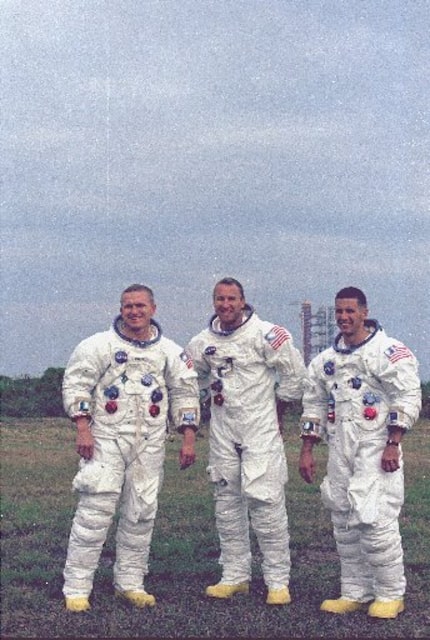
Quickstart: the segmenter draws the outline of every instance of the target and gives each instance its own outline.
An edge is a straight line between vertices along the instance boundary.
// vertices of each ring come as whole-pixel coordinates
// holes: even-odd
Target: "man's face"
[[[341,332],[346,344],[357,344],[365,340],[366,334],[364,327],[364,322],[367,317],[368,313],[367,307],[360,305],[356,299],[336,299],[335,304],[335,315],[337,324]]]
[[[245,304],[245,300],[241,295],[239,288],[235,285],[218,284],[215,288],[213,299],[215,312],[219,318],[223,329],[228,329],[237,327],[242,323],[243,311]]]
[[[146,291],[134,291],[125,293],[122,296],[120,310],[124,325],[125,330],[134,334],[143,334],[148,331],[150,325],[150,321],[156,310],[156,305],[152,302],[151,297]]]

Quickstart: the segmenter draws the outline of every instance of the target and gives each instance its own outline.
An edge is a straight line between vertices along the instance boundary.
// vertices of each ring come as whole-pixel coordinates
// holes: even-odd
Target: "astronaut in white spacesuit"
[[[80,612],[90,609],[89,598],[101,551],[118,504],[120,514],[116,536],[116,559],[113,572],[115,593],[138,607],[155,605],[155,597],[144,590],[144,577],[147,572],[151,540],[158,503],[158,493],[162,483],[168,410],[175,427],[183,436],[180,458],[181,469],[195,462],[195,434],[199,420],[199,398],[197,376],[190,359],[178,345],[163,336],[159,325],[153,318],[156,308],[152,291],[148,286],[136,284],[127,288],[121,295],[120,315],[116,318],[111,329],[94,335],[81,342],[72,353],[64,374],[63,395],[65,410],[77,427],[76,451],[81,455],[80,468],[73,482],[73,488],[81,494],[72,525],[64,574],[64,592],[67,610]]]
[[[299,467],[303,479],[310,484],[315,479],[316,466],[312,451],[313,445],[322,439],[328,442],[327,473],[321,485],[322,502],[331,512],[334,536],[341,563],[341,597],[321,603],[321,610],[341,614],[367,609],[369,617],[394,618],[404,610],[405,581],[402,546],[398,519],[403,502],[404,486],[401,439],[418,418],[421,405],[421,392],[417,360],[408,348],[398,340],[388,337],[377,321],[368,319],[367,301],[362,291],[354,287],[345,287],[335,297],[335,314],[340,333],[332,346],[316,356],[309,365],[309,383],[303,397],[303,410],[301,430],[302,444]]]
[[[225,278],[216,284],[213,295],[215,313],[208,327],[192,339],[186,349],[192,358],[198,375],[201,389],[211,389],[211,414],[209,436],[210,447],[208,473],[215,490],[215,515],[221,550],[222,577],[219,583],[207,587],[206,596],[217,598],[228,598],[237,593],[248,593],[251,574],[251,555],[249,533],[249,516],[263,556],[263,574],[268,591],[266,604],[282,605],[290,603],[289,584],[290,567],[289,536],[284,487],[287,480],[287,464],[277,416],[277,400],[290,401],[301,398],[306,370],[301,354],[293,345],[292,337],[285,328],[260,319],[251,307],[246,304],[242,285],[234,278]]]

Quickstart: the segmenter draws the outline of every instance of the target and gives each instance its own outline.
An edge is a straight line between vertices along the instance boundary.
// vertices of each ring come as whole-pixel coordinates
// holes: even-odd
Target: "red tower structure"
[[[311,302],[307,301],[304,301],[301,306],[301,324],[302,334],[303,356],[306,367],[310,363],[312,356],[312,315]]]

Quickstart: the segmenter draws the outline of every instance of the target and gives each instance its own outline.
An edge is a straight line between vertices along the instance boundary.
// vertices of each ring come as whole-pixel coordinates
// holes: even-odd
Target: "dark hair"
[[[154,297],[153,290],[149,287],[145,285],[141,284],[133,284],[129,286],[122,292],[121,297],[121,302],[122,304],[122,299],[124,294],[126,293],[142,291],[146,292],[149,296],[151,300],[152,303],[154,303]]]
[[[219,285],[234,285],[239,289],[241,298],[245,298],[244,291],[242,284],[237,280],[231,277],[225,277],[216,283],[216,284],[214,288],[214,293],[216,288]]]
[[[336,294],[335,299],[356,299],[359,305],[363,306],[367,306],[367,302],[365,294],[359,289],[355,287],[350,286],[342,289]]]

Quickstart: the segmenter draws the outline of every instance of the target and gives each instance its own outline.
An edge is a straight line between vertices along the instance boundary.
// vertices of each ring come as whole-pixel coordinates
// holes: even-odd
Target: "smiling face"
[[[227,330],[239,327],[243,320],[243,310],[245,306],[245,300],[238,286],[234,284],[217,284],[214,290],[213,300],[215,312],[219,318],[222,330]]]
[[[366,306],[359,304],[358,300],[354,298],[341,298],[335,300],[335,315],[337,324],[340,330],[346,345],[357,345],[364,341],[367,337],[368,333],[364,325],[365,320],[368,314],[368,310]]]
[[[128,337],[143,340],[147,340],[151,337],[150,322],[156,310],[156,306],[148,292],[144,291],[134,291],[122,293],[120,310],[123,322],[123,332]]]

